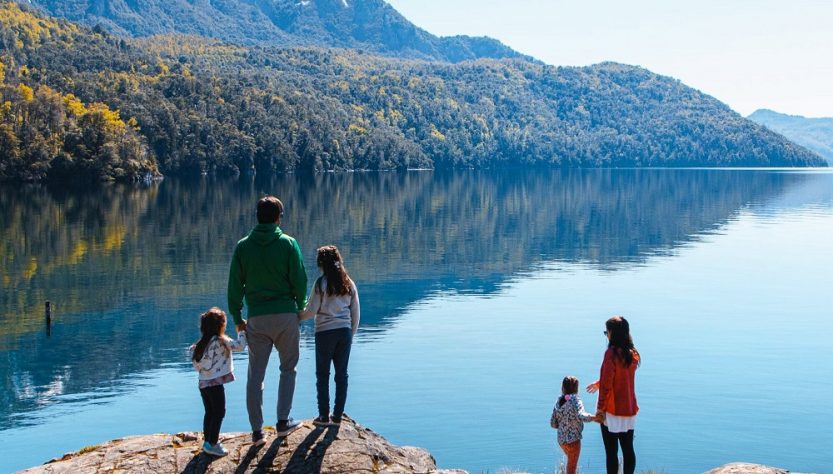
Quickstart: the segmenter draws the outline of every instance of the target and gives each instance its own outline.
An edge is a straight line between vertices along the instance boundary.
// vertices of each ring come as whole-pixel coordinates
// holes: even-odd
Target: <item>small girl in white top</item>
[[[584,411],[584,406],[577,393],[579,385],[578,378],[571,376],[566,376],[562,382],[562,394],[558,399],[552,413],[550,422],[551,427],[558,430],[558,443],[567,457],[566,474],[576,474],[581,448],[582,433],[584,426],[584,422],[596,421],[596,417]]]
[[[301,315],[301,319],[315,318],[316,365],[317,395],[319,416],[312,422],[317,426],[327,426],[340,423],[343,415],[346,401],[348,380],[347,368],[353,339],[360,321],[360,309],[359,296],[356,285],[348,275],[337,247],[330,245],[317,249],[317,264],[323,275],[317,279],[305,310]],[[329,378],[331,362],[335,370],[335,398],[332,415],[329,414]]]
[[[247,345],[245,332],[239,332],[238,339],[234,341],[225,335],[226,323],[226,313],[214,306],[200,316],[200,329],[202,336],[200,340],[189,348],[193,365],[199,374],[199,389],[205,409],[203,424],[204,439],[203,452],[220,457],[229,453],[219,442],[219,435],[225,412],[225,400],[224,383],[234,381],[232,351],[243,351]]]

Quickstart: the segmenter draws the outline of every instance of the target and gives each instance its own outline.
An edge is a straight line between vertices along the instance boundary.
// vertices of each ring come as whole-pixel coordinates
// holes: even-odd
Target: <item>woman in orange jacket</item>
[[[618,470],[618,449],[621,445],[623,457],[623,474],[633,474],[636,466],[636,458],[633,446],[634,429],[638,410],[634,383],[636,370],[641,361],[640,354],[634,346],[627,320],[620,316],[615,316],[606,321],[606,328],[604,332],[609,342],[601,367],[599,380],[587,386],[588,393],[599,392],[596,417],[602,420],[601,429],[606,455],[606,468],[608,474],[616,474]]]

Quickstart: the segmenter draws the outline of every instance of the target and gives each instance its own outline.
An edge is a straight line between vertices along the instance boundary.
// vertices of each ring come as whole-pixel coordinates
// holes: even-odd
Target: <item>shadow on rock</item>
[[[337,437],[339,430],[339,426],[331,426],[326,429],[316,426],[298,446],[293,453],[284,472],[289,473],[303,472],[306,473],[317,474],[321,472],[322,464],[327,450]],[[325,435],[321,441],[317,441],[322,434]]]

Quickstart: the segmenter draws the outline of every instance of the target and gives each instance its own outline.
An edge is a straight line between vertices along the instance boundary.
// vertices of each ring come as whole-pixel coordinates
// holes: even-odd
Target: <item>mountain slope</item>
[[[750,115],[749,119],[760,124],[817,153],[827,160],[828,164],[833,165],[833,118],[808,118],[800,116],[788,115],[765,109],[760,109]]]
[[[286,46],[311,46],[357,48],[398,57],[458,62],[466,59],[518,57],[523,56],[494,39],[460,36],[439,38],[415,26],[383,0],[32,0],[32,4],[39,6],[50,14],[93,26],[98,25],[118,34],[137,36],[173,33],[193,34],[227,40],[243,44],[265,43]]]
[[[820,157],[730,110],[727,106],[671,78],[659,76],[641,68],[610,63],[581,68],[548,66],[521,60],[477,60],[458,64],[392,59],[349,50],[239,46],[198,37],[164,36],[142,39],[125,39],[30,14],[11,2],[0,0],[0,49],[8,86],[34,89],[44,85],[89,104],[104,103],[136,130],[162,173],[179,174],[290,171],[294,170],[379,169],[422,167],[498,167],[539,165],[569,167],[676,166],[803,166],[824,164]],[[50,176],[53,156],[46,149],[35,162],[22,161],[14,170],[37,167],[40,175]],[[17,142],[0,140],[0,155],[7,156],[3,147]],[[40,25],[45,22],[56,25],[46,32]],[[5,178],[22,179],[16,171]],[[30,145],[44,150],[39,140]]]

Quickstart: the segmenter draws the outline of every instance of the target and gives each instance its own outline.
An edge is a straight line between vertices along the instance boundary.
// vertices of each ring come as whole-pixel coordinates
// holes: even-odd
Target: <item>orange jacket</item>
[[[635,393],[635,374],[639,360],[636,355],[630,366],[626,367],[623,360],[615,356],[614,348],[608,348],[605,353],[600,372],[598,401],[597,410],[606,412],[618,416],[635,416],[639,410]]]

